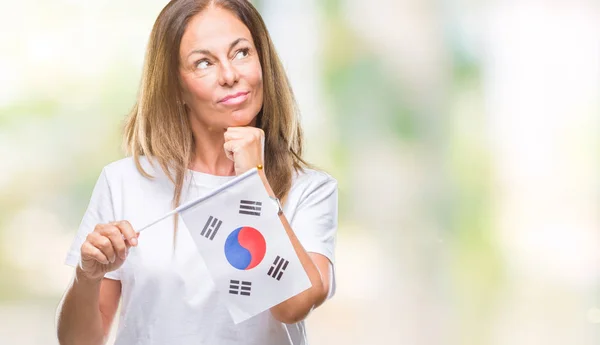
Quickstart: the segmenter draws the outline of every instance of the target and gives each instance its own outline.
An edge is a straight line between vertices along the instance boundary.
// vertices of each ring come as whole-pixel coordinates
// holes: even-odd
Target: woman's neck
[[[224,149],[224,129],[220,128],[211,128],[199,122],[191,116],[191,125],[195,143],[194,152],[189,169],[213,175],[224,176],[230,176],[235,175],[234,163],[226,157]]]

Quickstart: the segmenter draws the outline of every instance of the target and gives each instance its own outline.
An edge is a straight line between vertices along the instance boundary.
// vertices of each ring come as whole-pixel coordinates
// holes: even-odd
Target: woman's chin
[[[233,127],[250,126],[255,124],[256,115],[252,115],[245,113],[232,113],[231,116],[229,123],[229,127]]]

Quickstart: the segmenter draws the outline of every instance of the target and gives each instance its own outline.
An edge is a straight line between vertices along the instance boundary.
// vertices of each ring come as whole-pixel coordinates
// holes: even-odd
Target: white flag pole
[[[142,231],[147,229],[153,225],[177,213],[185,210],[195,205],[200,202],[205,200],[213,196],[247,178],[252,175],[257,173],[257,167],[249,170],[241,175],[206,194],[196,199],[184,204],[169,212],[159,218],[140,228],[137,232],[139,233]]]

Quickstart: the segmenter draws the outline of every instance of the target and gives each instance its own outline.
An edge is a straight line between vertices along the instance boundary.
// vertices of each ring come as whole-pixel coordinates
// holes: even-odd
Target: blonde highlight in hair
[[[182,88],[179,78],[179,51],[182,36],[191,18],[210,6],[219,6],[232,12],[248,27],[255,44],[262,68],[263,80],[263,106],[257,116],[256,126],[264,130],[265,136],[265,174],[276,196],[283,201],[291,187],[293,171],[301,170],[309,165],[302,159],[303,135],[299,120],[299,114],[291,87],[264,22],[256,9],[246,0],[171,0],[160,13],[153,27],[148,44],[140,87],[136,103],[129,114],[124,127],[124,148],[126,153],[132,156],[140,173],[147,178],[153,178],[141,165],[139,156],[145,156],[152,165],[156,161],[174,186],[173,209],[180,205],[186,174],[194,155],[194,139],[185,105],[181,101]],[[177,214],[174,218],[174,237],[178,226]]]

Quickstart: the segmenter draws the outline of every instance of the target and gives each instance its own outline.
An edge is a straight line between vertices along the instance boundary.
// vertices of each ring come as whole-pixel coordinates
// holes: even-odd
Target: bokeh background
[[[305,125],[308,160],[337,177],[340,188],[340,213],[337,249],[337,296],[308,317],[310,344],[419,344],[432,345],[596,344],[600,343],[600,2],[589,0],[442,0],[263,0],[254,2],[263,14],[295,90]],[[103,165],[123,157],[120,135],[124,117],[135,100],[148,33],[165,0],[93,1],[45,0],[0,1],[0,344],[55,344],[55,310],[73,271],[62,263]]]

